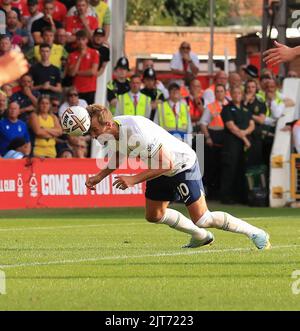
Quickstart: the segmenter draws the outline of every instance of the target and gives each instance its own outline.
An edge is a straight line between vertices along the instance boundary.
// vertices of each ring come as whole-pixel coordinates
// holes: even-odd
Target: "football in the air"
[[[84,108],[80,106],[71,106],[64,111],[61,117],[61,123],[64,133],[74,136],[80,136],[86,134],[89,130],[91,124],[90,117],[88,111]]]

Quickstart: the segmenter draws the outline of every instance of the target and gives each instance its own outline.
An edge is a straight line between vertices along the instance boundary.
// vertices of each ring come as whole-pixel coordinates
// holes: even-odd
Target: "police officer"
[[[249,79],[245,85],[245,91],[244,104],[250,112],[255,123],[255,128],[251,135],[251,147],[247,154],[247,166],[261,165],[264,163],[263,154],[263,147],[262,132],[263,124],[265,120],[266,116],[266,104],[258,99],[256,95],[258,91],[258,87],[256,79]]]
[[[223,107],[221,114],[224,124],[224,139],[222,155],[221,195],[221,200],[223,203],[246,202],[245,169],[245,159],[244,147],[248,148],[251,146],[248,137],[254,131],[255,125],[251,113],[242,103],[243,93],[241,87],[236,86],[231,91],[232,101],[227,105]]]
[[[187,143],[192,147],[192,124],[190,115],[189,108],[184,99],[181,98],[180,90],[180,86],[176,83],[171,83],[168,88],[169,94],[169,99],[162,103],[158,104],[158,110],[154,119],[154,121],[170,133],[174,135],[181,140],[185,141]]]
[[[136,115],[143,116],[149,118],[151,110],[151,98],[141,92],[141,85],[142,83],[140,75],[132,75],[130,81],[130,91],[126,93],[119,95],[116,110],[116,116],[121,115]]]
[[[140,92],[144,94],[151,98],[151,112],[150,119],[154,121],[155,114],[157,110],[158,103],[161,102],[165,101],[164,95],[162,91],[158,88],[156,83],[157,79],[156,78],[156,74],[153,68],[146,68],[143,74],[143,80],[144,88],[140,90],[142,91]]]
[[[117,63],[114,70],[114,74],[115,78],[107,84],[107,101],[109,102],[110,108],[110,109],[114,115],[115,111],[115,108],[117,104],[118,96],[128,92],[130,89],[130,85],[129,83],[130,81],[128,77],[129,72],[129,70],[130,72],[128,59],[125,57],[121,57],[117,62]]]

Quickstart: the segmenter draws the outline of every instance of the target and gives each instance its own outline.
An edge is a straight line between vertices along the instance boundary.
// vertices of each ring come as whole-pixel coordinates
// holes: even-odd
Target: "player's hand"
[[[288,62],[294,59],[296,55],[294,50],[291,48],[283,44],[281,44],[276,41],[275,40],[274,44],[277,48],[270,49],[264,52],[263,55],[264,56],[263,60],[268,64],[273,66],[279,64],[283,62]]]
[[[135,180],[134,176],[116,176],[116,180],[114,181],[113,186],[117,186],[115,187],[122,190],[124,190],[135,185]]]
[[[95,176],[89,177],[86,182],[85,184],[88,189],[92,190],[96,190],[95,186],[101,181],[97,175]]]
[[[24,54],[19,52],[13,51],[11,51],[0,57],[0,86],[6,83],[12,82],[13,81],[17,79],[28,71],[28,63],[24,56]]]

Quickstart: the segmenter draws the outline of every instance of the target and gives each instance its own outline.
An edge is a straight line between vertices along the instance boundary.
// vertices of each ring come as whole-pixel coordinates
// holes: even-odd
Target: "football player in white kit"
[[[112,116],[111,112],[102,106],[95,104],[87,107],[91,120],[90,135],[108,147],[111,156],[109,163],[96,175],[87,179],[86,186],[93,191],[98,183],[120,166],[123,158],[139,158],[148,165],[144,170],[133,176],[117,176],[113,184],[118,188],[124,190],[137,184],[146,181],[146,189],[145,193],[146,201],[146,213],[145,217],[147,221],[158,224],[165,224],[174,229],[191,235],[190,242],[183,248],[195,248],[212,243],[214,239],[213,234],[205,229],[210,228],[215,228],[227,231],[244,234],[251,239],[258,249],[266,249],[270,248],[269,236],[265,231],[254,226],[225,212],[217,211],[212,212],[208,210],[206,202],[196,153],[187,145],[147,118],[140,116]],[[167,207],[171,201],[182,201],[188,210],[190,218],[175,210]]]

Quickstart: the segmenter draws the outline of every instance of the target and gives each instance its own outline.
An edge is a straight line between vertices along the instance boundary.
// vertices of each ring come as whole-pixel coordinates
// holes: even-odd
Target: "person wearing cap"
[[[114,79],[107,83],[107,100],[110,106],[110,111],[114,114],[118,99],[118,96],[128,92],[130,91],[130,79],[128,78],[129,70],[130,72],[129,66],[129,62],[127,58],[123,56],[123,57],[119,58],[116,64],[114,71]]]
[[[187,143],[192,147],[192,124],[188,106],[184,99],[182,99],[180,92],[180,86],[175,82],[170,84],[168,88],[169,94],[169,99],[163,102],[158,104],[158,108],[155,116],[154,121],[171,134],[175,136],[179,139]]]
[[[90,0],[89,2],[91,7],[92,7],[96,14],[98,19],[99,27],[103,28],[104,34],[104,41],[107,41],[109,37],[110,33],[111,21],[111,11],[108,5],[105,1],[101,0]]]
[[[3,157],[3,159],[21,159],[25,157],[30,155],[31,149],[31,145],[22,137],[17,137],[11,141],[7,149],[8,149],[8,151]]]
[[[97,86],[97,74],[99,63],[99,56],[98,52],[94,49],[88,47],[88,36],[85,30],[78,30],[76,34],[78,49],[70,54],[68,58],[67,67],[67,74],[73,78],[73,84],[76,88],[79,93],[79,97],[85,100],[89,104],[93,104],[95,99],[95,95]]]
[[[256,66],[250,64],[248,65],[244,68],[243,67],[243,71],[246,73],[247,77],[247,81],[249,79],[254,79],[252,78],[257,79],[258,77],[258,70]]]
[[[158,103],[161,102],[165,101],[165,98],[163,92],[159,89],[157,88],[156,81],[156,74],[153,68],[148,68],[144,71],[143,76],[143,82],[144,86],[141,90],[141,92],[151,98],[151,112],[150,119],[154,121],[155,114],[157,110]]]
[[[89,47],[96,49],[99,53],[99,64],[98,71],[97,75],[100,76],[102,75],[105,69],[107,64],[110,60],[110,50],[109,46],[105,41],[105,32],[103,28],[99,28],[94,31],[94,32],[92,40],[89,44]]]
[[[119,95],[117,104],[115,116],[124,115],[136,115],[143,116],[149,119],[151,112],[151,98],[145,94],[141,93],[141,87],[142,81],[140,75],[134,74],[136,75],[131,76],[130,83],[130,91],[126,93]]]

